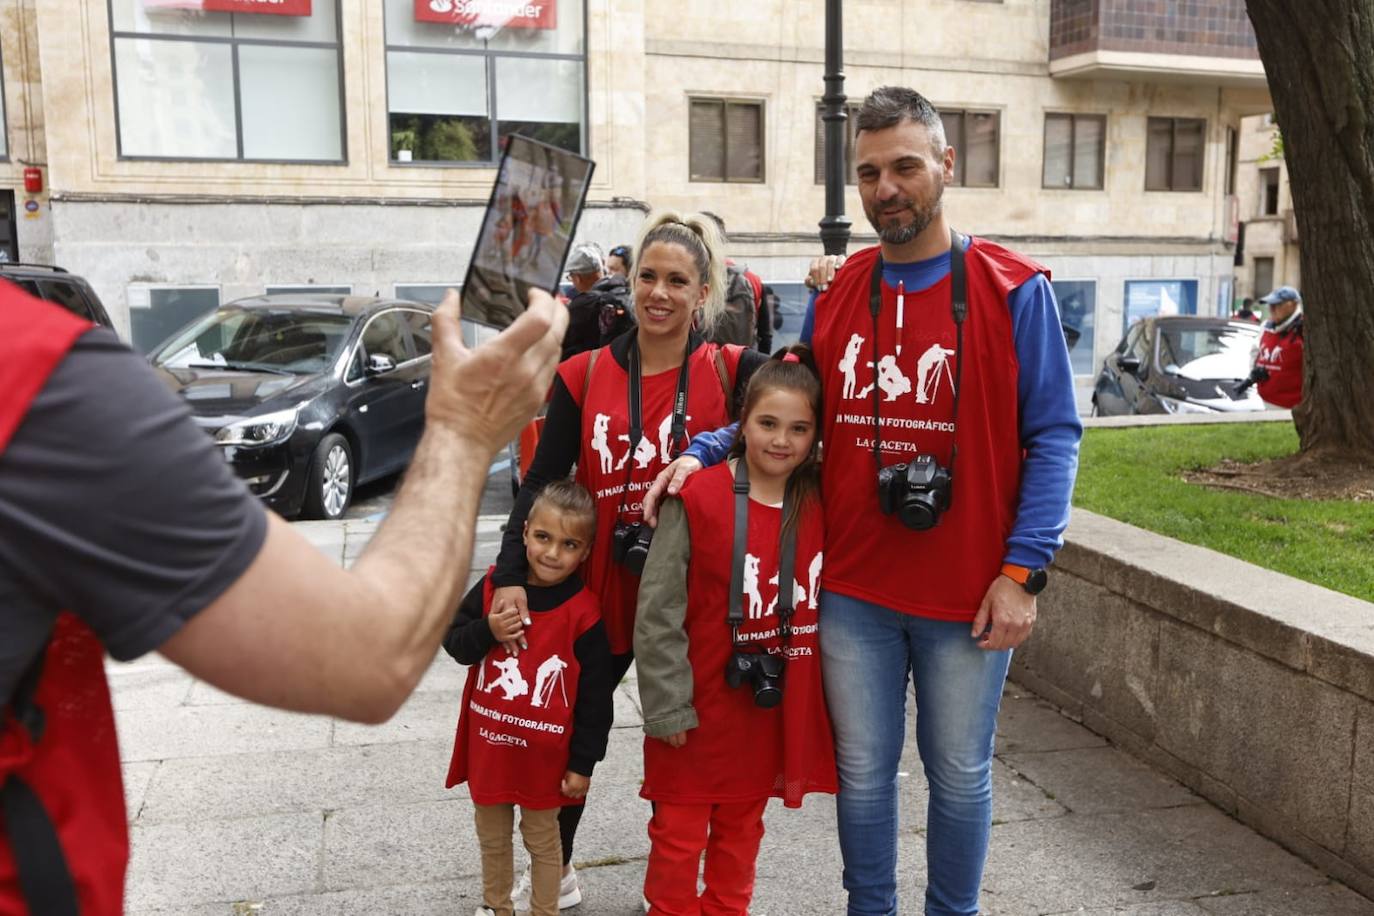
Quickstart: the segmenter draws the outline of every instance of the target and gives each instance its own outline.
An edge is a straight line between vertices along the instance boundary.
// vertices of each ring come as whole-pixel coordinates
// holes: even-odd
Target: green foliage
[[[1276,125],[1273,130],[1271,147],[1269,151],[1258,158],[1257,162],[1262,163],[1273,161],[1283,162],[1285,157],[1284,144],[1284,139],[1280,128]]]
[[[1374,565],[1367,560],[1374,552],[1374,506],[1367,502],[1292,500],[1190,484],[1181,478],[1186,471],[1210,468],[1227,458],[1247,463],[1282,457],[1297,451],[1298,439],[1291,422],[1193,426],[1166,426],[1125,429],[1088,429],[1084,433],[1074,505],[1177,539],[1201,546],[1368,601],[1374,601]]]
[[[485,159],[486,155],[479,156],[471,129],[460,121],[452,119],[442,119],[435,122],[425,136],[420,153],[417,158],[434,161],[453,161],[464,162]]]

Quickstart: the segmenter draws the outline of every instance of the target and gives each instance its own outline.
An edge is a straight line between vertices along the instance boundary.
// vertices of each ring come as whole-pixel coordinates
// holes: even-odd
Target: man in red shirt
[[[267,705],[367,722],[384,722],[402,704],[432,661],[466,583],[479,501],[492,457],[533,413],[551,382],[567,312],[542,291],[531,294],[530,310],[492,342],[470,352],[462,345],[457,295],[451,292],[433,318],[433,361],[423,436],[389,516],[350,571],[339,568],[280,518],[267,512],[230,471],[209,437],[192,423],[188,408],[114,335],[0,280],[0,506],[0,916],[114,916],[122,911],[128,838],[115,727],[103,668],[105,653],[126,661],[154,650],[221,690]]]
[[[1303,390],[1303,360],[1304,352],[1302,304],[1299,292],[1291,286],[1280,286],[1259,301],[1269,307],[1270,319],[1264,323],[1253,370],[1244,385],[1257,384],[1260,396],[1267,403],[1284,408],[1292,408],[1301,401]]]

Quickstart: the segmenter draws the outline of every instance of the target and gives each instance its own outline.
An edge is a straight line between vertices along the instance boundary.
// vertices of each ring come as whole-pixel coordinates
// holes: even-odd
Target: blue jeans
[[[926,916],[976,916],[991,824],[991,760],[998,707],[1012,652],[978,650],[968,624],[919,618],[847,596],[822,592],[820,637],[825,691],[834,729],[839,776],[838,827],[850,916],[892,916],[897,913],[897,771],[903,746],[908,673],[915,684],[918,748],[928,782]]]

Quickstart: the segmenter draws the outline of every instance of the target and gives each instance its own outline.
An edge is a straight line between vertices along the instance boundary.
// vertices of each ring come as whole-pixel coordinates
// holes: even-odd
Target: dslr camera
[[[943,512],[950,507],[952,477],[950,472],[930,454],[918,454],[907,462],[881,468],[878,473],[878,498],[881,511],[885,514],[896,515],[903,525],[913,530],[927,530],[937,525]]]
[[[781,655],[774,655],[763,652],[743,652],[735,649],[725,668],[725,678],[729,687],[738,688],[747,682],[752,686],[754,703],[761,708],[773,708],[781,702],[785,661]]]
[[[631,523],[618,521],[613,530],[613,558],[636,576],[642,574],[654,533],[654,529],[642,521]]]

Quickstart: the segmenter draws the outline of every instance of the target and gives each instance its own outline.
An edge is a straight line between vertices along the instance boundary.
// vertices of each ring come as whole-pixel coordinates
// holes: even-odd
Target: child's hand
[[[508,652],[514,655],[518,653],[525,623],[519,607],[512,605],[500,610],[495,610],[488,615],[488,625],[495,639],[504,645]]]
[[[659,737],[672,748],[680,748],[685,745],[687,738],[687,731],[683,731],[673,734]]]
[[[568,770],[563,776],[561,784],[561,793],[565,796],[571,798],[583,798],[588,793],[590,782],[590,777]]]

